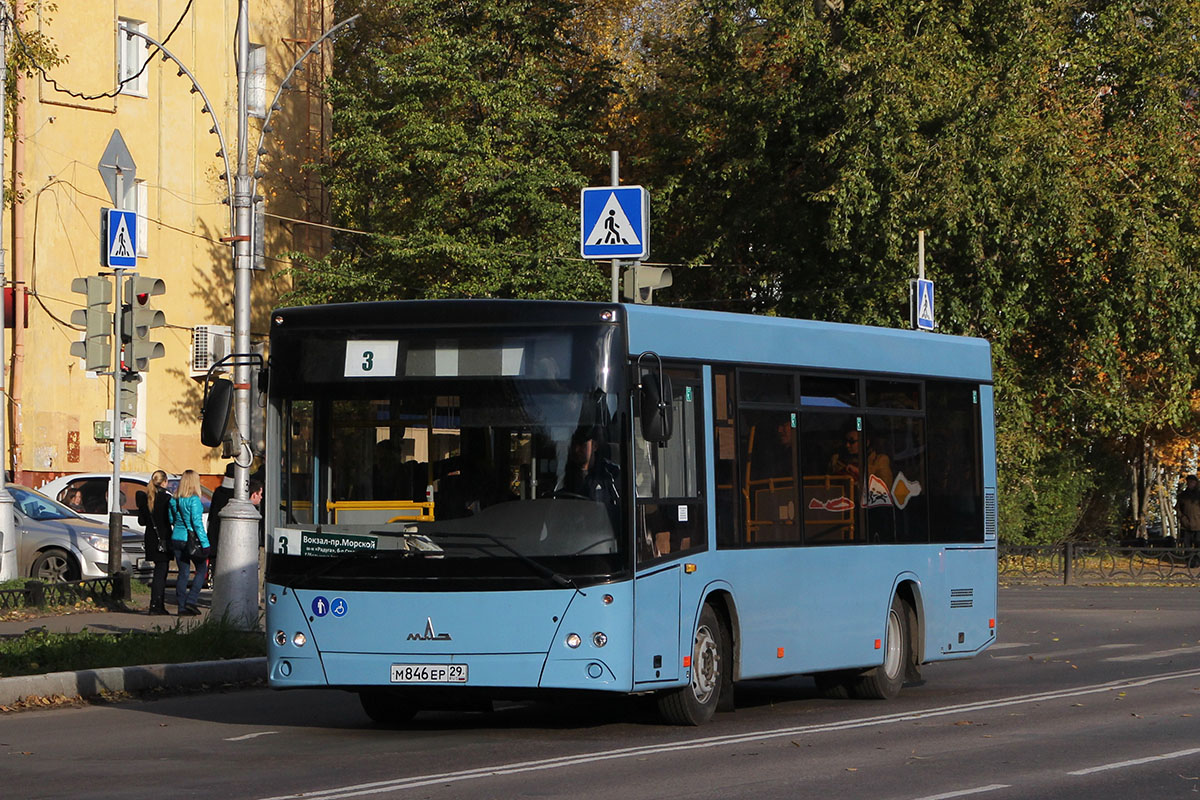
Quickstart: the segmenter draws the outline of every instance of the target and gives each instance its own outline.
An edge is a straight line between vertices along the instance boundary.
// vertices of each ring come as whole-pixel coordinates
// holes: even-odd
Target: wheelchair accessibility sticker
[[[343,618],[348,612],[348,605],[344,598],[336,597],[330,601],[325,596],[318,595],[312,599],[311,607],[313,614],[317,617],[324,617],[330,613],[337,618]]]

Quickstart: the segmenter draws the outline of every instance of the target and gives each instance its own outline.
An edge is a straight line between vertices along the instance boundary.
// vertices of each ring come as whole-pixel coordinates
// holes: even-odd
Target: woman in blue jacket
[[[171,498],[169,508],[172,531],[171,545],[178,570],[176,589],[179,616],[195,616],[199,614],[197,607],[200,591],[204,584],[208,568],[209,542],[202,518],[203,508],[200,498],[201,486],[198,473],[189,469],[182,474],[176,496]],[[189,554],[188,549],[189,531],[193,534],[198,546]],[[189,590],[188,583],[192,565],[197,568]]]

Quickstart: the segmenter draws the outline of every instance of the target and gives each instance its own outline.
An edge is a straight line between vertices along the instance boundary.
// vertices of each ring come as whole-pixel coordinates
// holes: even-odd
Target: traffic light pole
[[[111,446],[113,470],[110,484],[109,541],[108,574],[115,576],[121,569],[123,561],[122,545],[123,533],[123,518],[120,499],[121,464],[124,446],[121,434],[121,395],[124,373],[122,362],[122,309],[121,295],[124,278],[124,269],[114,267],[113,356],[112,360],[113,398],[111,413]],[[118,176],[118,187],[121,182]]]

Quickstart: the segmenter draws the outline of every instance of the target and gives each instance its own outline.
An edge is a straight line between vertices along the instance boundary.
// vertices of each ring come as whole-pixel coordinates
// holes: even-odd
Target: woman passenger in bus
[[[861,460],[860,453],[864,432],[856,430],[848,430],[845,435],[843,447],[832,456],[829,469],[830,473],[847,475],[851,477],[854,497],[861,493],[860,503],[865,507],[872,507],[882,505],[890,505],[890,494],[893,481],[893,473],[889,455],[878,451],[873,440],[867,439],[866,465],[868,477],[866,487],[860,485]]]

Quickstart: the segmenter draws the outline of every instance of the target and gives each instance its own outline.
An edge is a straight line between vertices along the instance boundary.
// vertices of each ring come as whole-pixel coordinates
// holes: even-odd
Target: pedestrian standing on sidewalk
[[[1185,486],[1177,495],[1176,509],[1178,517],[1180,536],[1179,546],[1186,548],[1197,547],[1200,542],[1200,481],[1195,474],[1187,475]]]
[[[157,470],[151,475],[146,492],[136,492],[135,501],[138,511],[138,522],[145,527],[144,543],[146,557],[155,563],[151,585],[151,596],[148,611],[149,615],[163,615],[168,613],[165,607],[165,585],[172,553],[171,547],[172,527],[170,523],[168,506],[172,498],[167,488],[167,474],[161,470]]]
[[[208,515],[207,532],[210,548],[210,563],[212,567],[209,572],[206,588],[212,588],[213,579],[219,546],[220,529],[221,525],[220,513],[233,497],[234,493],[235,471],[235,462],[230,462],[226,467],[221,484],[213,491]]]
[[[178,570],[176,589],[179,616],[195,616],[199,614],[197,606],[200,592],[204,584],[208,566],[209,542],[203,523],[203,507],[200,498],[201,487],[198,472],[188,469],[181,475],[178,490],[178,496],[172,499],[169,506],[172,529],[171,545]],[[194,565],[196,572],[189,589],[189,576]]]

